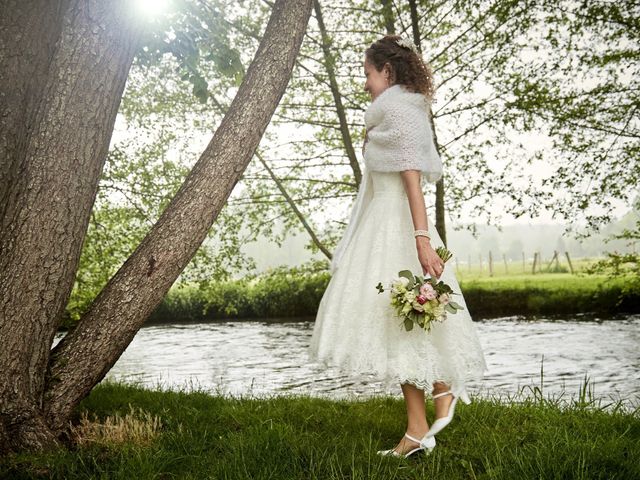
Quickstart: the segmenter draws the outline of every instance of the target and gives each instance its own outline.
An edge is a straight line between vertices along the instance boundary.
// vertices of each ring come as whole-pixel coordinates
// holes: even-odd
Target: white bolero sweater
[[[368,140],[364,148],[365,166],[372,170],[385,172],[411,170],[421,170],[428,182],[435,183],[442,177],[442,163],[435,146],[430,121],[429,102],[423,94],[411,92],[402,85],[396,84],[384,90],[367,108],[364,117]]]
[[[365,166],[361,183],[350,215],[350,219],[345,232],[335,249],[330,266],[332,276],[339,266],[343,253],[351,241],[364,212],[373,195],[370,171],[379,171],[386,172],[410,170],[419,170],[423,172],[423,178],[432,183],[437,182],[442,176],[442,163],[434,144],[429,115],[429,102],[423,94],[411,92],[402,85],[396,84],[386,89],[374,99],[365,112],[364,117],[367,134],[363,151]]]

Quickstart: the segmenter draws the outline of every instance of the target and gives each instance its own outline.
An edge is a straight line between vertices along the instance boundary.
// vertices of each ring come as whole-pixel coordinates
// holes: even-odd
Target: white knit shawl
[[[434,184],[442,177],[442,163],[435,147],[429,117],[428,101],[423,94],[411,92],[402,85],[398,84],[387,88],[369,105],[364,116],[368,139],[364,147],[364,157],[365,167],[359,189],[351,211],[349,223],[343,236],[334,250],[329,273],[334,274],[347,247],[350,243],[365,210],[372,198],[373,193],[370,170],[387,172],[410,170],[419,170],[425,173],[422,178]]]
[[[365,146],[364,157],[365,165],[372,170],[385,172],[411,170],[421,170],[428,182],[435,183],[442,177],[442,163],[435,146],[431,126],[429,104],[427,98],[422,94],[409,91],[404,85],[396,84],[384,90],[368,107],[364,116],[368,139]]]

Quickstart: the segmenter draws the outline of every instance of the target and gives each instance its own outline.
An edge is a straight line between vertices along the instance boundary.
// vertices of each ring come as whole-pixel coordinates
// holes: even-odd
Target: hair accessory
[[[417,47],[413,42],[413,41],[400,37],[396,42],[400,47],[406,48],[410,50],[419,55],[420,54]]]

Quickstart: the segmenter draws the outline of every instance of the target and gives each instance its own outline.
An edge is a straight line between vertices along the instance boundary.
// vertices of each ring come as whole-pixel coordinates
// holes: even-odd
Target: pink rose
[[[420,294],[424,296],[427,300],[432,300],[436,298],[437,297],[437,293],[433,287],[430,283],[424,283],[420,288]]]
[[[444,293],[441,296],[440,294],[439,301],[440,303],[445,305],[449,303],[450,302],[450,298],[448,294]]]
[[[417,302],[421,304],[421,305],[425,303],[427,300],[427,298],[423,295],[421,294],[416,297]]]

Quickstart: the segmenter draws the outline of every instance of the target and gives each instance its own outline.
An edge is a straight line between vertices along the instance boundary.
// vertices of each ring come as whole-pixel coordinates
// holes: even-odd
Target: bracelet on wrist
[[[429,233],[428,230],[415,230],[414,233],[414,237],[422,236],[427,237],[430,241],[431,237]]]

